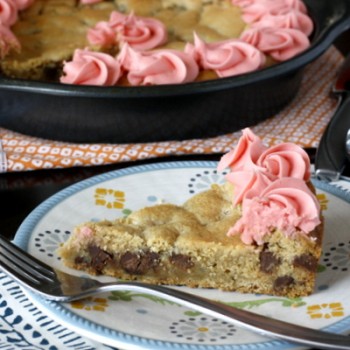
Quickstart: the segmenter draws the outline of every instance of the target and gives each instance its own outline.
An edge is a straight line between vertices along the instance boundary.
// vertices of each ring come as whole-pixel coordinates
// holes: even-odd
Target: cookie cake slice
[[[106,275],[128,280],[136,280],[156,284],[181,285],[247,293],[256,293],[295,297],[308,295],[313,293],[318,262],[321,254],[323,226],[320,208],[314,189],[310,181],[310,165],[308,157],[304,150],[294,144],[286,143],[268,148],[250,129],[244,129],[243,134],[235,148],[223,156],[218,165],[218,170],[229,169],[224,185],[214,185],[209,189],[190,198],[181,206],[168,203],[149,206],[113,221],[87,222],[78,225],[71,236],[59,249],[59,254],[66,266],[96,275]]]

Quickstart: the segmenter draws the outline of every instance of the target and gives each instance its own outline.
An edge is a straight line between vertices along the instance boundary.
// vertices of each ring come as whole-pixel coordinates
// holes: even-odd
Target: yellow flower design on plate
[[[341,303],[339,302],[336,302],[332,303],[325,303],[312,305],[307,307],[307,312],[310,316],[313,319],[317,319],[324,318],[328,319],[334,317],[340,317],[344,316],[344,309]]]
[[[317,195],[317,199],[318,199],[322,210],[326,210],[328,207],[328,203],[329,201],[326,195],[327,194],[322,193],[318,193]]]
[[[95,191],[95,195],[94,196],[96,205],[104,206],[109,209],[123,209],[124,207],[125,197],[125,193],[122,191],[120,191],[112,189],[101,188],[97,188]]]
[[[104,312],[108,306],[107,300],[106,298],[96,297],[91,297],[71,302],[71,306],[75,309],[83,309],[87,311],[97,311]]]

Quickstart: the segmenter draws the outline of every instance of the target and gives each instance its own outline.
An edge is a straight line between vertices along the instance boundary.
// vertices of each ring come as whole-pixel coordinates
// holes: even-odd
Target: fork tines
[[[15,245],[5,238],[0,235],[0,268],[17,280],[23,283],[33,285],[33,286],[52,281],[56,275],[53,269],[49,266],[29,254]]]

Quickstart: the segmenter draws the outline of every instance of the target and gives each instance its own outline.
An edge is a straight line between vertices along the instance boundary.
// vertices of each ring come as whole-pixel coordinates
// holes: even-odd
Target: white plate
[[[217,162],[172,162],[132,167],[103,174],[75,184],[51,197],[34,210],[23,223],[16,234],[15,242],[35,256],[53,266],[65,269],[56,254],[57,248],[69,235],[76,224],[89,220],[113,219],[127,214],[144,206],[160,202],[182,203],[193,194],[206,189],[213,183],[222,183],[224,174],[218,174],[215,168]],[[268,339],[221,321],[169,302],[143,294],[112,292],[91,300],[75,304],[63,304],[47,301],[36,295],[27,292],[31,301],[47,314],[60,323],[82,335],[107,345],[129,349],[233,350],[238,349],[301,349],[295,345],[281,341]],[[325,230],[324,251],[320,266],[315,293],[308,297],[293,299],[263,295],[233,293],[214,290],[194,289],[191,292],[228,303],[251,311],[313,328],[322,329],[339,334],[350,330],[350,300],[348,293],[350,286],[349,272],[350,268],[350,238],[348,229],[350,225],[350,194],[328,185],[315,182],[323,205],[326,224]]]

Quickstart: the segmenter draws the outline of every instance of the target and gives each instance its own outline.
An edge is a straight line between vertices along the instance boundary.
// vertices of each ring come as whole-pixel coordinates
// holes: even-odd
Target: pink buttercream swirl
[[[125,15],[117,11],[113,11],[108,22],[98,22],[95,27],[89,30],[87,36],[89,43],[104,47],[119,43],[121,45],[126,43],[133,48],[139,50],[150,50],[167,42],[167,30],[163,23],[156,19],[136,16],[132,13],[128,15]]]
[[[262,140],[248,128],[244,129],[236,147],[222,157],[218,165],[218,171],[229,167],[231,171],[226,175],[226,179],[233,184],[233,206],[242,205],[242,216],[233,227],[229,230],[228,235],[241,234],[242,241],[247,244],[257,243],[262,245],[264,235],[276,229],[283,231],[286,235],[291,236],[298,232],[306,234],[313,230],[320,222],[320,209],[318,201],[306,184],[310,179],[310,160],[307,154],[301,147],[291,143],[282,143],[268,148],[263,144]]]
[[[244,41],[256,47],[264,53],[269,55],[278,61],[284,61],[293,57],[302,52],[309,47],[310,43],[308,37],[302,32],[300,30],[287,28],[271,28],[265,27],[263,28],[252,28],[243,32],[240,38]]]
[[[115,31],[109,24],[108,22],[102,21],[96,24],[94,28],[90,28],[87,33],[87,37],[88,41],[91,45],[94,45],[106,48],[108,48],[112,47],[117,44],[116,32]]]
[[[251,244],[255,243],[260,245],[264,243],[264,236],[275,229],[281,230],[286,235],[292,237],[298,233],[307,234],[320,224],[320,207],[316,198],[307,186],[303,180],[294,178],[282,178],[273,182],[262,191],[259,196],[244,200],[242,206],[242,216],[229,231],[228,235],[240,234],[241,240],[246,244]]]
[[[129,46],[126,43],[118,56],[118,60],[125,71],[127,71],[127,77],[130,84],[135,86],[138,85],[151,85],[174,84],[192,82],[198,75],[199,69],[193,58],[189,55],[181,51],[173,50],[158,50],[142,52],[134,50]]]
[[[4,25],[9,27],[11,26],[17,21],[18,17],[18,7],[15,1],[13,0],[0,0],[0,23]]]
[[[256,0],[231,0],[231,2],[232,4],[243,8],[249,6],[250,6],[256,2]]]
[[[193,56],[201,68],[205,69],[214,70],[219,77],[227,77],[254,71],[262,67],[265,62],[265,56],[253,46],[237,39],[233,39],[212,43],[206,43],[196,35],[194,37],[194,44],[188,43],[185,48],[185,52]]]
[[[235,171],[230,173],[226,176],[226,180],[234,184],[233,199],[233,205],[235,206],[241,203],[245,199],[251,199],[257,196],[270,184],[275,180],[275,177],[270,175],[266,172],[255,170],[242,170],[240,171]]]
[[[27,8],[34,3],[34,0],[0,0],[0,58],[4,58],[11,50],[20,51],[21,46],[17,38],[11,30],[11,26],[15,24],[18,19],[18,12]]]
[[[250,24],[260,20],[267,15],[278,15],[287,13],[294,10],[304,13],[308,12],[306,8],[302,1],[296,0],[261,0],[259,1],[253,1],[249,4],[248,2],[243,3],[242,10],[242,17],[245,22]]]
[[[302,179],[305,181],[309,181],[311,176],[310,167],[310,159],[306,152],[300,147],[292,143],[283,143],[269,148],[261,154],[257,160],[257,165],[266,172],[279,178],[286,177],[290,177]]]
[[[268,14],[263,16],[260,20],[251,24],[251,28],[262,28],[266,27],[277,28],[288,28],[295,29],[299,30],[308,36],[312,33],[313,29],[313,22],[309,16],[299,11],[295,10],[292,10],[285,13],[281,13],[276,15],[272,14]]]
[[[8,27],[3,25],[0,22],[0,58],[2,58],[6,56],[11,50],[18,51],[20,50],[20,44],[17,38],[13,33]]]
[[[265,146],[260,138],[253,133],[248,127],[242,131],[242,135],[236,147],[222,157],[217,167],[220,172],[229,167],[231,171],[225,178],[234,185],[233,202],[235,206],[240,203],[246,198],[251,198],[259,193],[265,186],[279,178],[288,177],[297,178],[305,181],[309,181],[311,175],[310,168],[310,160],[308,155],[302,148],[295,144],[289,143],[283,143],[270,147]]]
[[[297,10],[306,13],[307,9],[304,3],[300,0],[231,0],[231,3],[244,9],[244,8],[248,8],[252,6],[259,5],[263,5],[268,10],[266,11],[270,11],[274,9],[278,11],[279,10]],[[261,11],[260,6],[257,9]]]
[[[252,132],[250,128],[246,128],[242,130],[242,135],[238,142],[237,146],[229,152],[223,155],[218,165],[218,170],[221,171],[229,167],[231,171],[250,170],[257,166],[257,162],[260,156],[267,148],[263,143],[261,139]]]
[[[80,0],[80,3],[83,4],[93,4],[98,3],[104,1],[102,0]]]
[[[23,10],[29,7],[33,4],[35,0],[13,0],[16,5],[18,10]]]
[[[121,68],[119,62],[113,57],[107,54],[99,52],[95,52],[87,50],[76,49],[74,53],[72,61],[66,62],[64,64],[63,71],[64,75],[61,77],[60,81],[67,84],[86,85],[109,86],[115,85],[121,76]]]

